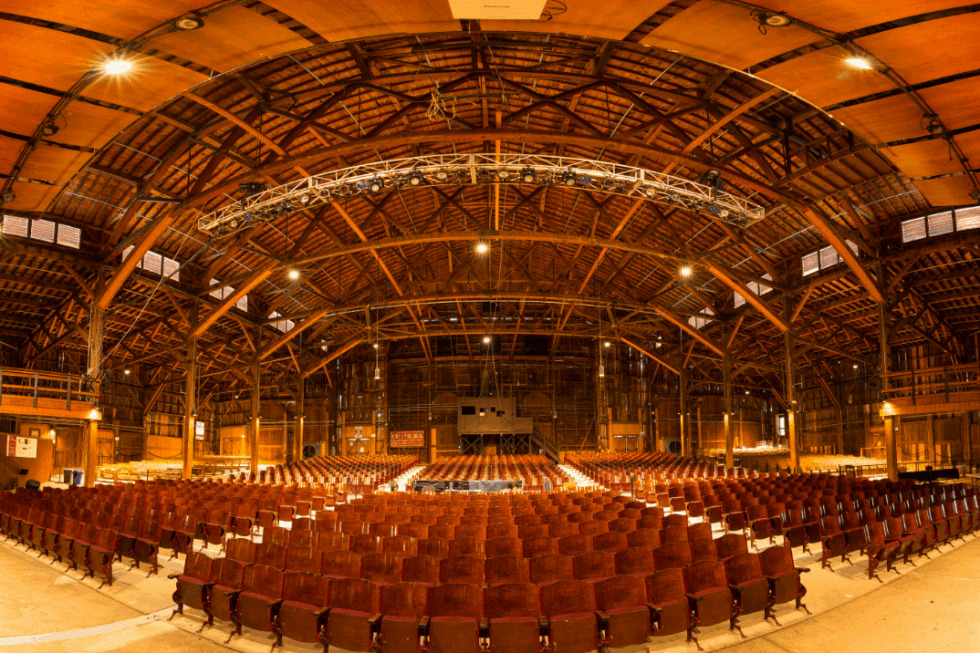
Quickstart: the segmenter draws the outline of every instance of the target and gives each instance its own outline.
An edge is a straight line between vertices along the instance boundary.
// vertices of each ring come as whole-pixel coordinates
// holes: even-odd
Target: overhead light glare
[[[489,246],[486,241],[481,239],[477,243],[476,248],[476,252],[480,254],[484,254],[488,252]]]
[[[131,60],[119,58],[111,58],[105,62],[103,69],[106,74],[115,75],[119,75],[124,74],[132,70],[133,64]]]
[[[124,371],[124,375],[129,375],[131,374],[131,370],[129,368],[125,368]]]
[[[290,269],[288,273],[288,278],[291,280],[295,280],[299,279],[300,275],[299,271],[295,269]]]
[[[604,347],[609,348],[611,345],[612,344],[608,341],[605,341],[604,343]]]
[[[692,273],[692,269],[689,265],[685,265],[680,268],[679,272],[680,272],[681,276],[686,277],[690,277]]]
[[[490,344],[491,340],[490,336],[487,335],[483,337],[483,343],[486,344]]]
[[[865,58],[861,57],[851,57],[844,60],[847,64],[854,68],[865,70],[873,70],[873,66],[871,62]]]

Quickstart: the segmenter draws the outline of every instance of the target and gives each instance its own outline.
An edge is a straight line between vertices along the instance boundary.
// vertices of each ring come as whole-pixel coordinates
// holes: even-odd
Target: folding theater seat
[[[99,529],[95,542],[90,545],[86,563],[87,569],[86,576],[90,575],[94,578],[97,571],[101,571],[105,578],[99,589],[107,583],[111,588],[113,581],[112,566],[115,560],[118,543],[118,535],[110,529]]]
[[[617,648],[643,644],[651,634],[651,611],[647,604],[646,587],[644,578],[636,576],[615,576],[598,582],[595,587],[599,624],[603,634],[602,643],[606,646]]]
[[[89,549],[96,543],[99,531],[99,527],[93,523],[89,523],[81,529],[72,546],[71,551],[71,567],[80,570],[84,570],[88,568]]]
[[[898,547],[895,559],[902,557],[904,563],[911,563],[909,556],[914,552],[913,548],[916,538],[914,535],[906,535],[903,531],[901,519],[897,517],[889,517],[881,523],[884,530],[885,542],[895,542]]]
[[[39,520],[31,529],[31,549],[36,549],[40,551],[39,556],[47,554],[48,550],[45,545],[46,533],[54,527],[57,517],[54,513],[46,511],[41,513]]]
[[[950,534],[949,525],[946,519],[941,506],[934,506],[924,509],[919,509],[919,515],[920,523],[925,524],[926,522],[931,523],[935,536],[935,549],[949,542]]]
[[[277,544],[263,542],[259,544],[256,550],[256,564],[274,567],[281,570],[285,568],[287,552],[287,547]]]
[[[234,603],[243,586],[245,570],[251,566],[238,561],[225,558],[214,561],[218,569],[214,572],[215,584],[211,591],[210,615],[220,620],[230,622],[234,621],[233,616]]]
[[[314,538],[314,548],[322,552],[337,551],[347,551],[350,543],[347,535],[337,532],[317,532]]]
[[[738,554],[748,552],[748,547],[746,539],[743,535],[734,533],[728,533],[718,538],[715,542],[718,558],[724,561]]]
[[[549,650],[555,653],[585,653],[597,648],[600,644],[597,617],[595,610],[595,594],[593,584],[583,581],[572,580],[553,583],[542,587],[542,611],[548,618],[548,630]]]
[[[212,558],[202,553],[196,552],[186,556],[183,574],[169,574],[168,579],[176,579],[176,589],[173,595],[173,599],[176,604],[176,608],[171,616],[183,613],[184,605],[202,611],[209,617],[198,632],[206,626],[213,624],[213,615],[211,611],[212,590],[218,579],[218,573],[219,567]]]
[[[572,557],[555,553],[537,556],[529,559],[529,576],[530,582],[539,586],[556,582],[574,579],[574,570]]]
[[[392,554],[377,553],[363,556],[360,575],[363,579],[369,580],[381,586],[396,584],[402,581],[402,574],[403,558]]]
[[[693,641],[700,647],[694,635],[701,626],[708,626],[728,621],[731,630],[741,630],[737,623],[738,611],[729,585],[724,563],[717,561],[703,561],[691,565],[685,569],[688,597],[693,615],[692,624],[688,629],[688,640]]]
[[[920,557],[928,557],[928,552],[935,547],[935,531],[927,517],[925,523],[920,522],[919,515],[917,511],[902,514],[903,533],[915,538],[912,547],[913,552],[918,553]]]
[[[838,516],[836,515],[830,515],[820,518],[820,540],[822,544],[822,553],[821,560],[822,568],[827,568],[830,558],[840,555],[842,562],[846,561],[850,562],[847,555],[848,551],[845,536],[841,529]]]
[[[409,582],[426,585],[435,585],[439,583],[440,575],[440,560],[429,556],[421,555],[416,557],[406,558],[403,562],[403,582]]]
[[[656,530],[648,528],[640,528],[626,535],[629,548],[638,547],[652,549],[658,548],[661,544],[661,537],[660,530]]]
[[[747,515],[753,548],[758,548],[756,545],[756,540],[763,539],[768,539],[771,545],[774,541],[773,536],[772,525],[768,511],[766,506],[756,505],[747,507]]]
[[[286,572],[283,577],[283,600],[277,615],[275,630],[277,637],[277,644],[281,644],[284,636],[296,641],[311,643],[320,641],[325,622],[325,615],[327,610],[330,580],[317,574],[300,572]]]
[[[485,559],[469,556],[455,556],[443,560],[440,564],[440,582],[445,583],[455,583],[477,585],[483,585],[485,581]]]
[[[441,538],[429,538],[418,542],[418,550],[420,555],[427,555],[441,559],[449,557],[449,540]]]
[[[408,536],[398,535],[383,539],[383,553],[389,553],[401,557],[412,557],[418,554],[418,545],[416,539]]]
[[[692,555],[692,562],[696,562],[704,560],[719,560],[719,555],[716,542],[713,538],[698,538],[693,540],[689,543]]]
[[[457,538],[449,541],[449,556],[454,557],[465,556],[482,558],[486,558],[486,540],[474,538]]]
[[[775,623],[779,625],[770,610],[770,587],[763,574],[760,555],[755,553],[741,553],[730,558],[723,563],[728,576],[729,584],[736,606],[736,611],[739,616],[763,611],[765,620],[772,618]]]
[[[496,653],[524,653],[543,650],[542,642],[545,623],[541,614],[540,590],[537,586],[525,583],[508,583],[490,587],[486,592],[486,612],[489,624],[489,648]]]
[[[886,571],[895,571],[894,562],[900,551],[900,543],[896,541],[887,541],[885,532],[881,524],[877,522],[871,522],[865,526],[868,563],[868,579],[876,578],[883,583],[876,571],[882,560],[886,562]]]
[[[326,629],[322,637],[325,648],[329,645],[351,651],[374,651],[375,635],[380,626],[381,612],[381,588],[378,584],[359,578],[343,578],[330,582]]]
[[[655,562],[652,550],[647,548],[637,548],[635,547],[614,553],[615,563],[615,570],[617,575],[632,575],[644,577],[654,573],[655,569]]]
[[[648,605],[652,613],[653,636],[665,636],[687,631],[691,627],[692,613],[687,594],[685,578],[683,569],[676,568],[660,570],[651,575],[646,577],[646,585]]]
[[[867,543],[864,526],[860,521],[857,514],[849,509],[840,513],[841,529],[844,534],[847,552],[858,552],[859,555],[863,555]]]
[[[475,585],[456,583],[448,583],[431,588],[429,594],[427,644],[427,651],[433,653],[481,653],[481,623],[484,618],[484,603],[483,590]]]
[[[628,538],[626,532],[611,531],[597,535],[593,539],[593,547],[595,551],[606,551],[614,553],[629,548]]]
[[[289,539],[289,548],[312,548],[315,540],[315,535],[313,531],[297,529],[294,526]]]
[[[690,565],[693,561],[693,557],[690,546],[687,542],[671,542],[665,544],[654,550],[655,563],[658,570],[672,568],[682,568]]]
[[[805,522],[803,510],[798,508],[786,508],[781,515],[781,527],[784,538],[792,548],[803,547],[804,552],[808,552],[808,547],[809,539]]]
[[[313,573],[321,573],[322,553],[314,549],[306,548],[289,548],[286,551],[285,565],[281,568],[285,571]]]
[[[486,583],[490,586],[505,584],[529,584],[529,565],[527,560],[521,556],[515,555],[507,555],[488,559],[486,563]]]
[[[808,568],[801,568],[795,567],[791,550],[785,547],[769,547],[761,552],[760,556],[763,573],[769,584],[771,605],[778,605],[791,601],[795,601],[796,609],[802,608],[809,614],[811,613],[801,601],[806,594],[806,589],[800,581],[800,574],[810,572]]]
[[[581,534],[569,536],[557,541],[558,551],[564,555],[573,556],[588,552],[593,551],[593,536],[586,534]],[[525,542],[525,547],[527,546],[527,542]]]

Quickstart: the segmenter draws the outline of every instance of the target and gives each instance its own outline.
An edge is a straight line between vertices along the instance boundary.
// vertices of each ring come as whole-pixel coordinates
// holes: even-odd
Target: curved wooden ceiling
[[[874,365],[880,302],[895,327],[895,345],[930,344],[953,359],[963,356],[977,330],[976,235],[902,246],[899,222],[937,207],[973,204],[980,81],[977,7],[939,0],[851,2],[836,0],[742,2],[713,0],[572,2],[549,5],[550,21],[454,21],[446,0],[271,0],[264,2],[0,1],[0,132],[3,212],[82,227],[81,251],[5,236],[0,271],[0,332],[7,361],[44,367],[55,351],[83,352],[90,302],[108,307],[105,350],[109,367],[172,360],[189,333],[199,330],[216,377],[248,359],[242,339],[274,366],[312,368],[346,345],[375,338],[415,342],[432,357],[434,336],[478,339],[489,330],[515,338],[528,333],[595,337],[601,320],[608,334],[652,353],[670,368],[695,363],[717,375],[719,355],[730,349],[740,374],[779,375],[784,330],[798,330],[803,369],[848,360]],[[240,181],[280,183],[337,167],[427,153],[496,151],[560,154],[621,162],[696,179],[707,168],[721,169],[730,190],[767,206],[764,222],[740,232],[701,213],[588,191],[539,186],[429,187],[338,201],[315,211],[301,211],[228,239],[212,241],[195,229],[198,216],[235,198]],[[182,264],[179,284],[139,271],[120,259],[128,246],[164,254]],[[212,280],[254,293],[249,314],[229,309],[202,289]],[[801,277],[801,256],[831,246],[844,261],[813,276]],[[101,74],[102,61],[119,55],[135,61],[135,73],[117,78]],[[787,11],[793,23],[761,30],[757,19],[762,10]],[[191,10],[201,11],[205,27],[182,33],[170,21]],[[475,256],[471,241],[496,226],[491,257]],[[696,263],[688,281],[652,250]],[[271,327],[273,311],[301,325],[291,336]],[[854,69],[843,62],[852,55],[868,58],[873,70]],[[192,328],[192,306],[199,297],[205,330]],[[936,114],[944,132],[930,135],[923,117]],[[294,264],[303,270],[301,283],[290,283],[283,271]],[[757,296],[750,289],[769,278],[774,291]],[[501,302],[489,314],[479,309],[488,298]],[[180,200],[179,205],[144,202],[145,197]],[[735,290],[748,299],[745,308],[733,305]],[[59,127],[52,137],[41,134],[46,122]]]

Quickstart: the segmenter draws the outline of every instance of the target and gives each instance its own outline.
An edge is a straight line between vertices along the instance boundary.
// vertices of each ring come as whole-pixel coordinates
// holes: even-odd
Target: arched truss
[[[256,222],[282,216],[302,208],[312,209],[333,197],[337,198],[397,191],[404,187],[475,185],[483,183],[558,186],[586,189],[629,197],[639,197],[669,205],[681,203],[690,210],[707,210],[720,220],[738,227],[747,227],[764,218],[765,210],[755,202],[724,191],[724,181],[717,170],[708,170],[698,181],[611,162],[568,157],[516,154],[470,154],[434,155],[382,161],[327,172],[271,188],[255,183],[241,186],[242,199],[198,219],[198,228],[203,232],[217,236],[227,236]]]

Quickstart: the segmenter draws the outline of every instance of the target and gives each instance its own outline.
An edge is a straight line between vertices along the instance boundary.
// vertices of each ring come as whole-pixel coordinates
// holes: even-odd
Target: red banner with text
[[[390,433],[390,448],[421,448],[425,446],[425,436],[424,431],[394,431]]]

